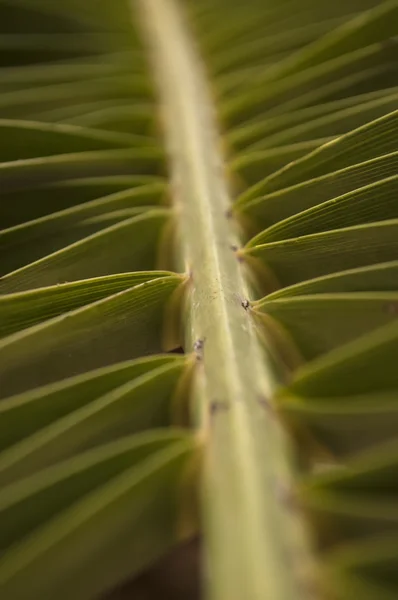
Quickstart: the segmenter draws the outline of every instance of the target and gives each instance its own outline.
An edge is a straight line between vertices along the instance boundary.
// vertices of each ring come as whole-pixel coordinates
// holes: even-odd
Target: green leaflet
[[[398,219],[349,227],[310,235],[306,235],[288,240],[266,244],[261,244],[263,233],[253,239],[242,252],[243,257],[258,259],[270,268],[278,280],[281,286],[291,285],[299,282],[348,269],[384,262],[396,259],[398,254]]]
[[[84,178],[55,181],[51,183],[42,185],[34,185],[30,188],[17,191],[5,192],[2,196],[3,201],[0,206],[0,221],[4,229],[26,222],[41,218],[47,215],[80,205],[86,202],[98,200],[101,204],[100,199],[117,192],[121,192],[141,185],[162,183],[163,179],[152,175],[140,175],[120,176],[116,176]]]
[[[366,539],[379,534],[398,533],[398,516],[396,496],[378,497],[377,495],[365,494],[361,489],[357,494],[337,493],[327,491],[315,491],[307,495],[302,501],[312,520],[320,539],[330,546],[362,539]]]
[[[37,388],[3,400],[1,404],[1,450],[3,451],[43,428],[72,411],[77,409],[116,388],[145,373],[164,365],[176,363],[182,359],[173,355],[155,355],[155,356],[126,361],[56,382],[41,388]]]
[[[38,34],[20,33],[9,34],[7,31],[0,34],[0,46],[1,50],[0,59],[0,68],[4,69],[11,65],[23,67],[30,64],[43,63],[47,61],[59,61],[74,60],[83,54],[95,56],[100,52],[99,41],[98,36],[74,36],[70,33],[65,36],[63,40],[51,33]],[[102,39],[102,46],[108,40]],[[61,43],[58,46],[58,38]]]
[[[251,184],[259,178],[265,175],[274,173],[291,162],[306,155],[314,149],[319,147],[330,138],[313,140],[300,143],[269,149],[262,151],[253,152],[236,157],[229,166],[232,173],[236,173],[242,177],[247,185]]]
[[[311,360],[362,335],[397,319],[398,309],[398,292],[372,292],[370,293],[322,294],[270,300],[266,298],[255,305],[256,309],[267,316],[276,320],[291,337],[306,360]]]
[[[60,250],[68,253],[67,246],[85,239],[110,225],[116,224],[128,218],[148,211],[160,203],[166,191],[165,184],[158,183],[145,186],[141,186],[101,198],[70,208],[12,228],[3,230],[0,234],[0,247],[3,257],[0,263],[2,273],[12,272]]]
[[[129,52],[116,52],[112,54],[91,57],[89,52],[73,60],[52,62],[35,65],[15,67],[11,69],[6,67],[2,68],[0,72],[0,91],[8,91],[22,89],[61,82],[66,83],[70,81],[85,80],[109,75],[126,73],[127,64],[135,72],[140,73],[143,69],[141,56],[136,54],[132,50]],[[70,35],[65,35],[65,41],[70,41]],[[63,36],[56,33],[58,38]]]
[[[387,103],[395,101],[396,88],[391,88],[349,97],[289,112],[278,116],[270,117],[264,116],[264,118],[248,122],[227,132],[226,138],[234,150],[242,150],[248,147],[256,147],[259,142],[262,146],[268,143],[268,139],[290,136],[290,131],[306,135],[307,131],[312,131],[312,125],[313,121],[319,124],[323,122],[328,128],[329,121],[333,126],[340,122],[344,123],[346,117],[349,122],[357,115],[361,116],[363,111],[367,112],[367,108],[378,110],[379,105],[383,106]]]
[[[38,122],[6,119],[0,119],[0,161],[9,161],[32,158],[39,156],[45,156],[83,151],[100,150],[110,148],[117,148],[147,146],[153,145],[153,141],[145,137],[85,128],[72,125],[42,123]]]
[[[56,285],[52,287],[40,288],[23,292],[0,296],[0,337],[6,336],[49,319],[122,291],[161,277],[174,275],[165,271],[144,271],[138,272],[112,275]]]
[[[254,196],[261,191],[262,182],[250,188],[240,196],[234,207],[238,218],[241,212],[244,217],[249,217],[251,228],[258,232],[296,214],[354,191],[359,188],[367,186],[389,177],[395,175],[398,163],[398,152],[393,152],[374,159],[345,168],[277,191],[263,196]]]
[[[312,42],[330,29],[334,25],[338,25],[343,21],[339,17],[335,22],[331,20],[313,24],[313,22],[304,27],[298,27],[290,31],[282,32],[277,35],[268,35],[260,38],[237,40],[234,46],[221,47],[219,52],[214,58],[212,65],[213,73],[217,76],[226,72],[233,72],[247,65],[250,66],[258,61],[261,64],[270,62],[281,53],[291,52],[310,42]],[[265,21],[263,25],[267,25]]]
[[[377,392],[366,394],[325,398],[290,396],[281,396],[279,406],[283,415],[297,431],[309,431],[318,444],[323,444],[333,456],[341,460],[345,459],[349,456],[387,441],[396,439],[396,433],[398,425],[398,411],[397,390],[389,392]]]
[[[90,235],[69,245],[25,266],[5,275],[0,282],[0,291],[6,293],[53,285],[70,281],[107,275],[113,273],[116,269],[120,272],[129,272],[135,269],[145,270],[157,267],[159,237],[170,216],[167,209],[153,209],[110,226]],[[134,253],[131,252],[128,244],[131,239],[135,240]]]
[[[161,351],[163,340],[162,324],[167,305],[173,293],[181,284],[181,276],[170,276],[149,281],[59,316],[4,338],[0,341],[1,383],[1,395],[6,396],[86,371],[120,361]]]
[[[394,585],[390,586],[383,583],[374,582],[372,579],[369,579],[365,576],[358,577],[346,575],[341,573],[341,569],[339,569],[338,574],[334,572],[332,573],[331,577],[335,583],[330,586],[334,593],[337,600],[348,600],[355,596],[362,598],[364,600],[373,600],[376,598],[379,600],[394,600],[397,595],[397,587]],[[383,557],[380,561],[384,564]]]
[[[364,13],[336,28],[312,44],[307,46],[300,52],[295,53],[287,60],[275,66],[272,76],[280,78],[321,63],[356,50],[366,45],[370,45],[388,39],[396,34],[396,27],[395,23],[398,18],[398,7],[395,0],[391,0],[382,3],[379,7]]]
[[[250,146],[247,150],[257,150],[278,145],[289,143],[296,143],[317,138],[342,135],[370,121],[382,116],[387,112],[395,110],[398,106],[398,94],[389,94],[385,92],[382,97],[367,102],[363,101],[359,106],[355,105],[351,108],[335,111],[319,118],[314,118],[295,127],[291,127],[273,134]]]
[[[382,445],[375,451],[362,453],[340,468],[333,469],[320,474],[310,475],[304,479],[303,486],[308,494],[319,491],[328,491],[338,493],[355,494],[360,490],[375,496],[386,497],[393,497],[397,491],[398,450],[397,439],[389,443]]]
[[[328,555],[327,576],[339,599],[348,599],[355,593],[360,593],[360,597],[365,599],[380,598],[380,600],[392,600],[396,596],[398,587],[396,579],[397,539],[392,535],[373,539],[371,543],[350,544]]]
[[[388,82],[393,79],[396,72],[395,55],[394,49],[385,49],[379,44],[375,44],[331,60],[324,64],[318,65],[281,79],[272,79],[265,70],[264,76],[258,75],[252,77],[257,84],[247,92],[240,94],[235,98],[224,100],[222,107],[222,118],[231,127],[236,126],[243,121],[260,117],[283,114],[290,110],[296,110],[315,103],[331,101],[339,98],[343,95],[353,95],[369,92],[382,87],[388,87]]]
[[[396,136],[395,132],[398,127],[398,110],[383,116],[327,143],[311,153],[270,176],[267,181],[262,182],[262,191],[271,191],[313,178],[356,164],[393,152],[397,150]],[[281,187],[281,177],[284,181]]]
[[[43,111],[39,108],[31,114],[29,114],[32,118],[50,122],[63,122],[70,123],[82,126],[90,126],[90,122],[91,115],[99,115],[100,119],[96,126],[106,129],[101,124],[101,112],[108,112],[117,114],[118,109],[124,110],[126,107],[126,99],[114,99],[112,100],[94,99],[81,102],[74,104],[63,104],[56,108],[49,108]],[[137,113],[136,122],[140,128],[136,131],[135,128],[131,133],[139,133],[144,124],[149,123],[152,127],[155,122],[156,116],[155,108],[150,98],[143,101],[137,101],[127,107],[131,115]],[[121,132],[129,131],[131,124]],[[87,116],[88,122],[84,122]]]
[[[273,61],[268,62],[264,61],[254,66],[246,66],[235,72],[217,79],[217,87],[222,99],[226,96],[227,116],[232,112],[232,124],[236,125],[233,113],[237,106],[244,109],[243,116],[254,120],[269,112],[275,111],[280,115],[280,110],[275,107],[273,98],[269,92],[264,94],[264,89],[267,85],[275,97],[279,98],[282,104],[286,103],[294,107],[300,107],[303,103],[303,99],[314,94],[314,90],[308,85],[314,78],[320,85],[321,90],[320,100],[326,94],[340,89],[334,72],[343,69],[343,76],[352,70],[352,64],[347,68],[347,60],[342,61],[340,56],[325,63],[322,73],[316,64],[308,68],[286,76],[275,73],[275,67],[279,68],[283,65],[285,58],[290,59],[292,55],[287,48],[274,56]],[[362,71],[380,60],[380,49],[375,44],[352,52],[347,55],[350,63],[357,63],[357,70]],[[297,90],[299,98],[293,101],[286,92],[293,87]],[[228,97],[239,93],[243,102],[228,101]],[[248,84],[252,84],[253,93],[247,94]],[[261,94],[265,102],[265,107],[259,104]],[[245,110],[249,109],[250,113],[246,114]],[[361,81],[362,75],[356,81]],[[346,81],[345,86],[350,82]],[[366,57],[365,61],[361,60]]]
[[[300,396],[319,397],[341,396],[374,392],[382,392],[396,389],[398,385],[398,376],[395,358],[398,345],[398,322],[396,321],[373,332],[365,338],[357,340],[328,354],[298,371],[288,388],[288,393],[296,394]]]
[[[123,96],[109,99],[108,97],[103,98],[99,95],[94,97],[80,98],[78,102],[74,103],[71,101],[66,104],[61,102],[54,104],[50,103],[44,106],[33,104],[23,111],[24,116],[36,121],[64,122],[82,126],[88,126],[92,125],[91,112],[98,128],[103,120],[101,113],[103,110],[105,118],[107,113],[117,115],[119,109],[126,112],[127,115],[131,115],[134,125],[140,129],[129,132],[133,134],[142,133],[140,130],[155,122],[156,112],[152,99],[148,96],[137,100],[131,104],[127,105],[128,98]],[[12,90],[23,90],[22,83],[10,83],[8,87]],[[47,81],[40,82],[34,83],[43,87],[47,87]],[[92,66],[85,61],[82,65],[87,69]],[[127,62],[130,68],[130,62],[121,56],[122,63]],[[97,112],[100,118],[97,122],[95,118]],[[64,64],[60,62],[61,74]],[[85,121],[88,114],[87,123]],[[121,133],[126,133],[126,131],[121,131]],[[94,73],[96,64],[94,64]],[[112,130],[109,126],[106,128]]]
[[[177,540],[178,487],[181,482],[182,470],[194,450],[191,439],[165,443],[162,451],[162,437],[151,434],[145,446],[145,438],[132,438],[128,448],[129,438],[115,446],[107,447],[73,461],[8,489],[1,499],[5,505],[8,501],[12,517],[3,513],[6,522],[23,525],[15,515],[25,514],[28,519],[41,519],[42,525],[3,556],[0,566],[0,590],[4,596],[22,600],[37,597],[50,600],[55,593],[66,600],[72,594],[77,599],[93,598],[97,594],[152,562]],[[21,492],[29,503],[29,511],[24,511]],[[51,521],[43,522],[51,512],[53,516]],[[50,494],[39,488],[45,484]],[[24,531],[32,529],[32,520]],[[39,503],[35,512],[33,500]]]
[[[80,107],[80,111],[77,115],[68,118],[67,122],[86,127],[99,127],[104,130],[109,130],[115,132],[121,132],[138,133],[148,135],[153,133],[154,125],[154,108],[146,104],[138,104],[134,106],[126,105],[115,106],[114,103],[108,107],[91,107]],[[82,113],[83,110],[87,111]]]
[[[48,517],[52,517],[87,494],[99,487],[138,462],[174,443],[183,440],[183,433],[158,430],[154,433],[123,437],[116,441],[96,448],[61,463],[59,469],[53,466],[4,488],[6,493],[1,503],[2,528],[0,545],[3,550],[19,541],[46,522],[46,511],[40,505],[40,500],[47,497]],[[32,505],[32,510],[23,512],[23,507],[29,501]],[[17,513],[18,520],[6,518],[12,512]]]
[[[334,19],[343,18],[346,22],[355,16],[358,12],[371,9],[379,4],[376,0],[352,0],[348,3],[336,3],[332,5],[320,4],[314,0],[306,0],[300,3],[299,11],[293,0],[286,0],[278,4],[266,5],[262,2],[254,0],[252,10],[248,10],[237,0],[228,3],[224,0],[219,0],[216,5],[209,6],[209,2],[199,4],[191,1],[189,7],[195,17],[203,28],[200,32],[205,48],[210,48],[212,61],[232,42],[250,42],[254,37],[264,33],[273,35],[277,32],[282,35],[286,32],[291,33],[299,27],[305,27],[323,22],[329,25],[328,29],[332,30],[335,25]],[[223,16],[227,3],[230,8],[229,20],[220,20],[214,28],[214,17]],[[213,23],[213,27],[208,26]]]
[[[271,100],[271,108],[277,102],[283,106],[286,91],[294,89],[296,98],[292,103],[297,105],[301,85],[305,97],[308,88],[308,81],[312,83],[312,88],[320,88],[324,85],[326,95],[332,91],[327,86],[332,82],[345,77],[349,72],[358,73],[357,57],[362,57],[362,48],[367,52],[367,45],[370,49],[374,43],[375,57],[380,50],[375,43],[390,38],[395,32],[395,27],[391,22],[396,14],[396,6],[394,1],[383,3],[381,7],[374,10],[344,24],[303,49],[293,53],[287,58],[273,65],[261,76],[256,78],[251,90],[228,102],[224,106],[224,116],[234,123],[238,119],[253,117],[256,111],[264,111],[266,101]],[[302,16],[306,12],[300,7]],[[372,31],[372,35],[365,35],[368,31]],[[287,104],[291,103],[287,95]],[[371,59],[367,65],[373,64]],[[348,82],[347,87],[353,84]]]
[[[391,533],[398,531],[398,514],[396,502],[397,491],[396,480],[398,465],[397,444],[395,439],[392,443],[383,445],[371,453],[366,452],[350,461],[343,466],[324,473],[317,474],[309,477],[303,482],[301,493],[304,502],[309,510],[313,511],[314,516],[320,523],[320,529],[325,528],[325,536],[333,541],[341,537],[350,540],[378,531]],[[322,527],[321,521],[328,515],[328,522]]]
[[[13,91],[2,94],[0,98],[0,110],[3,116],[10,118],[14,118],[27,111],[53,109],[65,102],[86,102],[100,99],[125,98],[136,96],[138,100],[145,99],[150,91],[147,80],[140,75],[136,75],[128,78],[124,75],[116,75],[86,82],[76,82],[60,83],[24,90]]]
[[[262,242],[265,243],[298,237],[304,235],[333,230],[360,224],[398,218],[398,207],[396,207],[396,194],[398,190],[398,176],[395,175],[357,189],[345,195],[332,199],[306,211],[297,214],[272,226],[262,234]]]
[[[110,12],[106,0],[98,0],[94,3],[87,3],[83,5],[77,0],[62,0],[55,5],[47,0],[15,0],[14,4],[26,10],[33,10],[38,12],[41,18],[50,19],[51,21],[55,18],[64,20],[79,31],[78,25],[84,23],[85,27],[91,27],[96,28],[99,24],[106,32],[108,29],[125,30],[131,31],[132,42],[136,42],[135,31],[131,26],[131,17],[128,5],[121,3],[116,6],[114,10]]]
[[[306,296],[316,294],[341,293],[354,292],[381,292],[398,291],[398,261],[392,261],[348,270],[342,271],[314,279],[310,279],[292,286],[288,286],[268,295],[267,300],[270,301],[279,298],[288,298],[298,296]]]
[[[163,169],[164,154],[160,149],[146,148],[139,149],[113,150],[74,153],[41,158],[27,159],[23,161],[14,161],[0,164],[0,183],[4,192],[26,189],[32,186],[43,185],[53,183],[60,179],[72,179],[103,176],[122,175],[158,175],[162,173]]]
[[[33,415],[35,427],[26,428],[19,440],[14,439],[15,444],[5,449],[0,456],[0,479],[3,484],[17,480],[86,450],[131,434],[147,429],[170,426],[173,420],[172,409],[172,399],[176,392],[177,386],[187,366],[187,359],[171,360],[156,358],[145,361],[141,359],[130,365],[127,372],[126,365],[115,366],[109,377],[107,373],[86,374],[87,381],[83,383],[81,375],[79,380],[65,381],[63,387],[52,394],[39,398],[26,404],[22,398],[22,413],[17,411],[21,408],[21,398],[12,398],[5,401],[4,424],[29,414]],[[106,392],[98,387],[98,376],[110,390]],[[65,398],[67,390],[71,393],[77,393],[77,397]],[[60,399],[62,405],[53,407],[47,403],[51,400],[57,404]],[[47,408],[46,414],[39,414]],[[18,435],[18,429],[13,435]]]

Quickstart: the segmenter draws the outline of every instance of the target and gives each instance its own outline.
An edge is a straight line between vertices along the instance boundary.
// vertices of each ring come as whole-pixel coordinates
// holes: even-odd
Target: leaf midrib
[[[188,347],[200,340],[204,347],[199,357],[202,363],[197,380],[197,387],[202,416],[202,430],[205,446],[205,533],[208,537],[208,550],[211,569],[210,597],[221,600],[277,598],[281,600],[292,600],[306,597],[294,565],[284,563],[282,556],[299,548],[304,564],[308,559],[305,535],[292,512],[280,503],[275,484],[290,486],[290,468],[285,459],[289,456],[286,439],[272,417],[264,411],[260,398],[271,395],[278,380],[273,367],[264,361],[246,302],[248,290],[232,246],[238,244],[229,212],[231,201],[225,174],[212,101],[203,69],[175,0],[142,0],[140,6],[158,85],[171,173],[175,214],[179,222],[182,249],[187,271],[191,274],[190,317],[191,329],[186,333]]]

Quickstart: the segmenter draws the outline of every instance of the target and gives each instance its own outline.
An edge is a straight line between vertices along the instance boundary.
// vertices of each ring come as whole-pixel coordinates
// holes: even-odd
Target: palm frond
[[[348,600],[356,593],[366,600],[391,600],[397,596],[397,402],[398,289],[397,135],[398,117],[398,1],[350,0],[345,2],[237,0],[119,0],[114,4],[101,0],[0,0],[0,483],[0,595],[8,600],[98,599],[157,560],[200,529],[204,537],[205,593],[213,600]],[[197,519],[197,498],[201,498],[202,518]],[[166,353],[182,346],[185,356]]]

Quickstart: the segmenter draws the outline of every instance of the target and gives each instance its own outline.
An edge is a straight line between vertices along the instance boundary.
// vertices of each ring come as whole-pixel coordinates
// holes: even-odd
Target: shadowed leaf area
[[[396,600],[398,596],[398,49],[398,1],[246,0],[0,0],[0,597],[5,600],[331,600]]]

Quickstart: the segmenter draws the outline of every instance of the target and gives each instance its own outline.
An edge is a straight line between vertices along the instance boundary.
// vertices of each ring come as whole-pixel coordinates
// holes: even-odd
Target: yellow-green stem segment
[[[139,7],[157,78],[172,180],[175,216],[178,221],[187,268],[192,274],[190,343],[195,346],[201,357],[198,380],[199,395],[206,418],[202,420],[205,452],[203,498],[207,598],[214,600],[309,600],[317,597],[312,584],[313,572],[305,526],[290,497],[292,492],[289,444],[272,409],[270,399],[277,383],[274,366],[263,357],[246,301],[247,289],[240,266],[232,247],[238,243],[228,214],[231,203],[223,163],[213,105],[204,70],[177,0],[133,0],[133,8]]]

